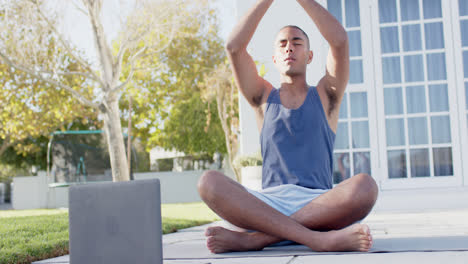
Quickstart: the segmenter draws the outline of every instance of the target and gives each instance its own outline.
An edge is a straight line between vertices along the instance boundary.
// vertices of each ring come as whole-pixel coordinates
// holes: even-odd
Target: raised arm
[[[266,101],[265,94],[270,91],[272,87],[271,84],[258,75],[258,72],[254,61],[247,51],[247,47],[260,21],[274,0],[258,0],[255,5],[240,20],[231,33],[226,44],[226,49],[230,63],[231,63],[236,83],[242,93],[247,100],[254,108],[259,106]]]
[[[319,83],[320,88],[324,88],[328,95],[333,95],[329,98],[337,98],[340,102],[348,82],[349,76],[349,47],[347,33],[340,23],[324,8],[314,0],[297,0],[311,18],[324,38],[329,43],[330,49],[328,55],[325,75]],[[331,106],[336,102],[330,102]],[[332,106],[328,110],[333,111]]]

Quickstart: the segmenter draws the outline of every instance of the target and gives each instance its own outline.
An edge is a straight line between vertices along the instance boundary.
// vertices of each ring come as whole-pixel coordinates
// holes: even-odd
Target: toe
[[[213,236],[217,233],[217,229],[218,231],[219,227],[208,227],[205,232],[205,236]]]
[[[362,243],[360,248],[359,250],[363,252],[367,252],[368,251],[370,247],[370,243],[366,241],[367,242]]]
[[[370,230],[369,226],[368,226],[364,224],[362,226],[362,232],[367,235],[370,235]]]
[[[210,237],[207,238],[207,245],[209,248],[214,246],[215,242],[215,238],[210,236]]]
[[[215,239],[216,238],[210,237],[207,240],[207,247],[212,253],[216,253],[217,247]]]

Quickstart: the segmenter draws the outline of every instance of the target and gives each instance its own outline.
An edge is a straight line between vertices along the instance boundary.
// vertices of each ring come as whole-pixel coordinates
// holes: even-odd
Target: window
[[[349,84],[358,84],[364,82],[362,55],[361,34],[359,0],[328,0],[327,4],[329,12],[334,15],[337,20],[340,21],[347,31],[348,35],[350,50],[350,75]]]
[[[361,19],[359,0],[328,0],[328,9],[343,25],[347,31],[350,45],[350,75],[349,86],[346,91],[340,107],[339,120],[335,142],[335,147],[333,157],[333,177],[334,185],[350,177],[359,173],[364,173],[371,174],[371,165],[368,104],[368,92],[362,89],[365,79],[363,68],[363,53],[361,32],[362,32],[360,19]]]
[[[466,117],[468,121],[468,118],[468,0],[459,0],[459,6],[460,26],[461,32],[462,48],[462,52],[464,72],[465,97],[466,107]]]
[[[335,150],[333,155],[334,169],[333,178],[335,184],[340,182],[350,177],[359,173],[364,173],[371,174],[371,160],[370,151],[369,128],[369,123],[367,101],[367,92],[348,92],[344,95],[339,114],[339,120],[335,144]]]
[[[453,176],[452,151],[452,141],[448,95],[448,86],[446,64],[446,57],[441,0],[378,0],[379,7],[380,39],[383,88],[388,175],[390,179],[449,176]],[[465,63],[465,78],[468,78],[468,49],[464,49]],[[464,38],[468,38],[468,28],[465,32]],[[460,0],[460,2],[467,2],[468,0]],[[468,45],[468,40],[464,40]]]

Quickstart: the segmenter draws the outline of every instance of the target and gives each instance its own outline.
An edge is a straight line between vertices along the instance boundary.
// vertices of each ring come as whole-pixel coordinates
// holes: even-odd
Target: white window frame
[[[451,10],[450,1],[445,1],[441,0],[445,50],[449,106],[449,116],[451,124],[451,139],[453,170],[453,176],[411,178],[393,179],[388,179],[388,171],[386,133],[384,106],[384,95],[382,69],[382,56],[380,38],[380,24],[379,17],[378,0],[372,0],[370,5],[371,15],[371,22],[372,28],[370,32],[375,36],[373,43],[373,59],[375,71],[375,96],[376,106],[377,124],[376,129],[371,130],[371,134],[378,134],[378,140],[380,163],[379,171],[381,174],[381,180],[380,185],[383,190],[440,187],[445,187],[460,186],[462,182],[461,156],[458,115],[459,110],[452,106],[457,104],[457,86],[455,71],[456,67],[454,59],[452,28],[452,24],[450,10]],[[433,145],[431,141],[430,115],[425,115],[429,117],[427,125],[429,140],[427,146],[429,149],[430,159],[432,160],[432,153]],[[411,170],[411,165],[409,161],[409,154],[406,157],[406,164],[407,170]],[[408,133],[405,131],[406,142],[405,151],[409,148]],[[421,14],[423,11],[422,0],[419,0]],[[402,82],[400,86],[403,88],[406,84],[403,77]],[[423,52],[423,59],[425,62],[427,53]],[[403,116],[408,119],[408,114],[404,112]],[[402,75],[404,75],[404,67],[401,67]],[[431,171],[433,170],[433,161],[431,161]],[[399,9],[399,0],[397,0],[397,9]],[[402,41],[400,33],[399,41],[401,45]],[[427,71],[426,63],[423,70]],[[397,22],[400,26],[405,23]],[[427,101],[426,107],[430,107]],[[425,41],[423,34],[422,41]],[[426,98],[430,95],[426,93]],[[406,96],[404,92],[402,96]]]
[[[457,89],[456,94],[459,114],[458,116],[460,136],[461,154],[461,160],[466,162],[461,163],[462,168],[460,173],[463,174],[463,185],[468,186],[468,117],[467,119],[468,114],[466,98],[465,82],[468,82],[468,78],[465,80],[464,73],[464,67],[468,67],[468,65],[463,65],[463,51],[468,49],[468,47],[462,47],[461,30],[460,23],[462,19],[459,14],[459,0],[454,1],[450,1],[450,6],[453,30],[453,53],[455,67],[456,81],[457,87],[461,87],[461,89]],[[468,16],[463,16],[465,20]]]
[[[345,121],[348,126],[348,149],[340,149],[333,152],[333,154],[338,153],[348,153],[350,165],[349,168],[352,174],[354,171],[354,153],[363,152],[370,152],[370,158],[371,176],[378,182],[380,182],[381,172],[379,167],[378,135],[373,130],[377,125],[376,120],[376,113],[372,110],[376,108],[374,97],[375,99],[375,89],[372,89],[374,82],[375,84],[374,74],[365,74],[367,73],[375,71],[373,63],[372,46],[372,37],[369,33],[371,29],[370,20],[370,14],[367,0],[359,0],[360,20],[360,27],[353,27],[347,28],[346,23],[345,0],[340,0],[342,7],[342,23],[346,31],[360,29],[361,37],[361,44],[362,54],[358,57],[353,57],[353,59],[361,59],[363,66],[363,83],[355,84],[348,84],[346,89],[347,103],[347,117],[344,119],[339,119],[339,121]],[[352,121],[368,121],[369,127],[369,148],[353,148],[351,143],[352,141]],[[367,92],[367,102],[368,116],[364,118],[351,118],[351,103],[350,94],[354,92]],[[324,7],[327,8],[327,0],[324,0]],[[355,175],[350,175],[351,177]]]

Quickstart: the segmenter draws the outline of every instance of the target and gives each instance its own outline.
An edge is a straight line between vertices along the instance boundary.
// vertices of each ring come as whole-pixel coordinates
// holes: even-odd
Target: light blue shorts
[[[312,189],[292,184],[283,185],[272,187],[258,191],[253,190],[246,188],[247,191],[256,197],[276,210],[287,216],[290,216],[301,209],[313,200],[331,189]],[[286,240],[269,246],[282,246],[296,244],[295,242],[287,240]],[[230,229],[235,226],[224,220],[226,227]],[[255,232],[253,229],[247,232]],[[356,223],[360,223],[361,221],[356,221]]]
[[[304,187],[292,184],[284,184],[286,185],[281,185],[264,189],[259,191],[257,191],[246,188],[247,191],[262,201],[283,214],[289,216],[293,214],[302,208],[310,202],[329,190],[317,189],[311,189]],[[286,240],[269,246],[283,246],[293,244],[296,242]],[[232,226],[232,224],[225,222],[226,226]]]
[[[247,189],[247,191],[273,208],[285,215],[289,216],[293,214],[302,208],[310,202],[322,194],[329,190],[317,189],[312,189],[292,184],[285,184],[283,185],[276,186],[257,191]]]

